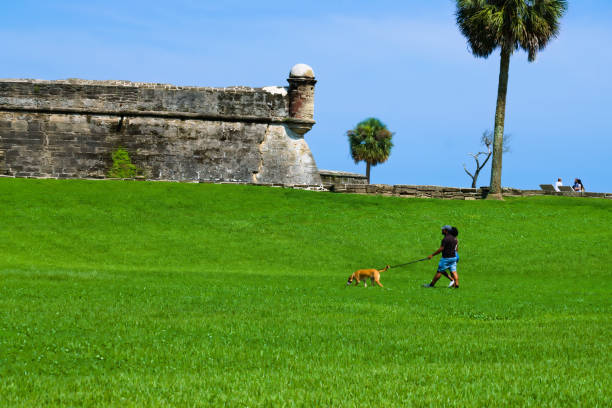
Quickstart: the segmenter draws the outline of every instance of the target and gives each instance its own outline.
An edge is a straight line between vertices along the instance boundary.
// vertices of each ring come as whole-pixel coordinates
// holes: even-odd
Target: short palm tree
[[[370,182],[370,167],[384,162],[389,158],[391,149],[394,146],[391,140],[393,135],[379,119],[373,118],[369,118],[357,124],[358,125],[353,129],[346,132],[349,139],[350,149],[351,155],[355,162],[366,161],[366,174],[368,185]]]
[[[521,48],[528,52],[528,61],[533,62],[538,52],[545,48],[551,39],[557,37],[559,30],[559,21],[567,9],[567,0],[456,0],[456,19],[460,30],[467,39],[474,55],[486,58],[497,48],[501,48],[501,55],[495,123],[490,189],[489,198],[501,199],[501,173],[506,99],[510,57],[515,50]]]

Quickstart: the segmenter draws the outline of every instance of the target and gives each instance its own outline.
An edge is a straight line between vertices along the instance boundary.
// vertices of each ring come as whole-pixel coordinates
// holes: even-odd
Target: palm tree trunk
[[[511,54],[511,49],[507,47],[503,47],[501,51],[500,69],[495,120],[493,148],[491,172],[490,190],[487,199],[502,199],[501,182],[503,143],[505,115],[506,102],[508,79],[510,58]]]
[[[367,184],[370,184],[370,168],[371,166],[369,162],[366,162],[366,170]]]

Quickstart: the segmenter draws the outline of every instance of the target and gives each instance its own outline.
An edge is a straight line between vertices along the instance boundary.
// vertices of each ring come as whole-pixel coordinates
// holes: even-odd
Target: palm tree
[[[389,157],[393,144],[391,140],[393,135],[379,119],[373,118],[369,118],[357,124],[358,125],[353,129],[346,132],[349,139],[350,149],[351,155],[355,162],[366,161],[366,174],[368,185],[370,182],[370,167],[386,161]]]
[[[489,198],[501,199],[501,180],[502,158],[505,111],[510,57],[515,50],[521,48],[528,52],[528,61],[533,63],[538,52],[545,48],[551,39],[557,37],[559,30],[559,21],[567,9],[567,0],[456,0],[456,18],[460,31],[466,37],[474,56],[486,58],[497,48],[501,48],[501,55],[495,120],[492,165]]]

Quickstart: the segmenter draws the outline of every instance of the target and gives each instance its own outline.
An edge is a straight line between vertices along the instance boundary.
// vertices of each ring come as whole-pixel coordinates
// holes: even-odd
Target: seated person
[[[576,178],[572,187],[575,192],[584,192],[584,187],[580,179]]]

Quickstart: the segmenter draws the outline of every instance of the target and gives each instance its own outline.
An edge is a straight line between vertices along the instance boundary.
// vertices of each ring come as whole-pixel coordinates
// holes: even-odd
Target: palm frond
[[[393,135],[380,120],[373,118],[369,118],[357,124],[354,129],[347,131],[351,155],[356,164],[362,160],[372,165],[374,165],[385,162],[389,157],[393,144],[391,140]]]
[[[539,51],[543,50],[550,41],[558,35],[561,18],[567,9],[567,0],[456,0],[456,21],[461,32],[466,38],[473,54],[478,57],[487,57],[498,47],[512,51],[521,48],[527,52],[529,62],[534,61]]]

